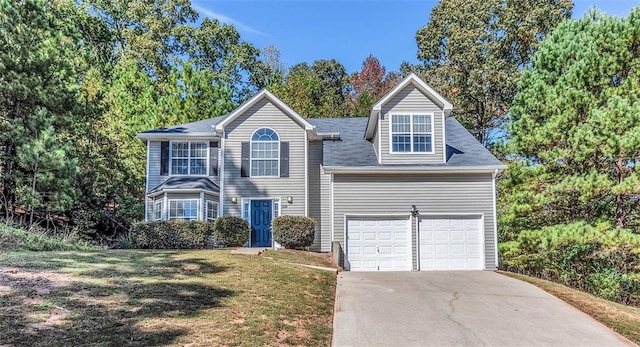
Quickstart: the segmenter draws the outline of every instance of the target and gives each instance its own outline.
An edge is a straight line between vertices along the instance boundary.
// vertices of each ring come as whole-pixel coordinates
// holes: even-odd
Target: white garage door
[[[353,271],[408,271],[412,269],[411,256],[410,233],[408,219],[391,219],[360,218],[356,219],[349,219],[347,223],[346,258],[346,269]]]
[[[422,218],[419,224],[419,240],[420,270],[426,271],[433,270],[483,270],[482,251],[482,225],[480,217],[457,217],[434,217]]]

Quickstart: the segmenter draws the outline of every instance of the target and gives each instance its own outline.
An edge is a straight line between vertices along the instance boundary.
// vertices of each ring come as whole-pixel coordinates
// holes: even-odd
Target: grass
[[[71,250],[84,251],[97,250],[98,248],[83,242],[68,242],[42,233],[15,228],[8,226],[4,223],[0,223],[0,251],[18,251],[22,250],[31,251],[38,251]]]
[[[262,257],[230,254],[225,250],[181,251],[114,251],[96,252],[6,252],[0,259],[0,345],[58,346],[81,345],[110,346],[207,345],[261,346],[268,345],[329,345],[331,340],[333,307],[336,278],[332,273],[291,265],[279,260]]]
[[[317,266],[333,268],[338,268],[333,262],[330,253],[318,253],[295,250],[283,249],[277,250],[267,250],[260,255],[263,257],[280,260],[286,262]]]
[[[500,273],[532,284],[546,291],[591,316],[595,319],[637,344],[640,344],[640,308],[631,306],[627,306],[603,299],[587,293],[550,281],[509,272],[500,271]]]

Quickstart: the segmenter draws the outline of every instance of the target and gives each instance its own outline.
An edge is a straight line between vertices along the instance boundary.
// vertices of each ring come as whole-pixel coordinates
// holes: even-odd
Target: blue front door
[[[272,242],[271,222],[272,218],[272,200],[251,200],[251,247],[272,247]]]

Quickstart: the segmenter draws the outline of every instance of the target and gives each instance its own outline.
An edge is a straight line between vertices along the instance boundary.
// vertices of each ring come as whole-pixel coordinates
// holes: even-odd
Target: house
[[[417,76],[411,74],[374,105],[368,118],[331,118],[305,119],[265,89],[226,116],[139,133],[147,148],[146,220],[194,219],[211,221],[220,215],[240,216],[251,223],[250,247],[275,246],[270,229],[271,218],[281,215],[311,216],[318,223],[312,250],[328,252],[334,247],[341,252],[346,270],[370,271],[497,269],[497,243],[495,177],[505,167],[450,115],[453,106]]]

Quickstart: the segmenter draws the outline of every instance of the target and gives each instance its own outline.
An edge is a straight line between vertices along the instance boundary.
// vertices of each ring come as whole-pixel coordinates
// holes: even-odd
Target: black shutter
[[[165,141],[161,142],[161,156],[160,175],[164,176],[168,175],[169,159],[169,143],[168,141]]]
[[[209,175],[212,176],[217,176],[218,174],[218,142],[216,141],[210,141],[209,144]]]
[[[241,167],[240,169],[241,173],[241,177],[249,177],[250,175],[250,143],[248,142],[242,142],[241,147]]]
[[[281,142],[280,145],[280,177],[289,177],[289,142]]]

